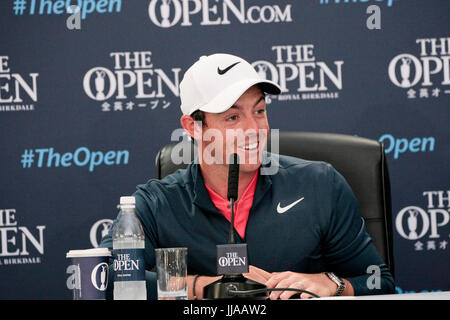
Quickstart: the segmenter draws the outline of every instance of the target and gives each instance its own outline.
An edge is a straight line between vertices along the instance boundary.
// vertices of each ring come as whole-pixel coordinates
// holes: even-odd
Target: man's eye
[[[237,115],[233,115],[225,119],[228,121],[233,121],[238,119],[238,116]]]
[[[256,111],[258,114],[262,114],[265,113],[265,109],[260,109]]]

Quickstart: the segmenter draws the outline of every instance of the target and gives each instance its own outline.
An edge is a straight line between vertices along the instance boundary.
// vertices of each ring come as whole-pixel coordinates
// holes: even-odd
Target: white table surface
[[[356,296],[349,296],[329,297],[315,298],[312,300],[450,300],[450,291],[444,291],[442,292],[437,292],[415,293],[398,294],[382,295]]]

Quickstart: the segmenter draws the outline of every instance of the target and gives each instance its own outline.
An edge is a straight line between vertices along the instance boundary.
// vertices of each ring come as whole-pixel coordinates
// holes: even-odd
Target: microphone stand
[[[243,291],[263,289],[267,288],[265,285],[252,280],[245,277],[241,274],[225,274],[222,278],[204,287],[203,295],[203,299],[209,300],[210,299],[235,299],[258,300],[267,300],[268,298],[267,292],[260,290],[263,292],[249,294],[244,296],[240,296],[234,295],[231,291]],[[233,154],[234,160],[235,168],[230,165],[229,180],[232,175],[233,184],[232,188],[229,181],[229,188],[228,195],[231,207],[231,213],[229,237],[228,243],[231,245],[236,244],[234,230],[234,203],[237,198],[238,182],[239,168],[237,154]]]
[[[204,287],[203,295],[203,299],[209,300],[212,299],[232,299],[255,300],[268,300],[267,292],[255,293],[243,296],[236,296],[230,291],[246,291],[251,290],[266,289],[265,285],[252,280],[245,277],[241,274],[226,274],[220,279]],[[229,243],[235,243],[234,238],[234,229],[233,224],[231,224],[230,235],[230,239]],[[231,202],[231,220],[233,223],[233,214],[234,199]]]
[[[234,206],[235,200],[232,196],[229,200],[230,200],[231,212],[231,216],[230,220],[231,226],[229,232],[229,238],[228,243],[230,244],[234,244],[236,243],[235,239],[234,228]]]

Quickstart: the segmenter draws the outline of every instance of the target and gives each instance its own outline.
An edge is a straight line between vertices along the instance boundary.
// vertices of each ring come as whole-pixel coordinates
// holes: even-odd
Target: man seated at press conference
[[[394,292],[393,278],[374,246],[359,212],[358,203],[351,189],[343,177],[330,164],[299,159],[280,155],[269,163],[262,161],[269,129],[266,112],[265,93],[280,94],[280,89],[277,84],[261,78],[248,62],[237,56],[226,54],[215,54],[202,57],[187,70],[180,85],[181,110],[183,114],[180,120],[182,127],[197,142],[199,159],[188,165],[187,170],[180,170],[160,180],[152,179],[143,185],[139,185],[134,195],[136,199],[136,213],[142,223],[146,237],[145,259],[148,271],[155,266],[155,247],[188,247],[188,299],[202,299],[204,287],[220,278],[216,273],[216,244],[227,244],[230,225],[230,203],[227,198],[228,161],[230,153],[237,152],[239,159],[239,174],[238,197],[234,207],[235,216],[234,223],[237,241],[248,245],[249,272],[243,276],[272,288],[293,288],[306,290],[319,296],[389,294]],[[269,299],[288,299],[299,293],[292,291],[271,291]],[[366,272],[369,266],[378,266],[380,271],[377,286],[369,286],[371,273]],[[102,240],[102,247],[112,247],[111,233]],[[263,169],[275,165],[278,170],[264,174]],[[299,298],[312,298],[308,293],[301,293]],[[217,132],[222,134],[223,140],[217,139]],[[212,155],[216,161],[204,158]],[[230,132],[239,133],[228,138]],[[153,282],[155,277],[148,273]]]

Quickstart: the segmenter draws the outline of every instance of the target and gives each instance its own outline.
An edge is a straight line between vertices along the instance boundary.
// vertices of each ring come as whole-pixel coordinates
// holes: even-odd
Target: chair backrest
[[[374,140],[343,134],[307,132],[279,132],[279,154],[296,157],[308,160],[323,161],[330,163],[343,175],[351,187],[360,205],[360,212],[365,221],[367,230],[371,237],[378,252],[390,269],[393,276],[394,274],[393,247],[392,233],[390,183],[383,144]],[[180,164],[175,164],[172,160],[172,152],[176,152],[178,156],[190,157],[192,160],[195,152],[191,142],[184,140],[184,141],[167,145],[160,150],[156,158],[157,177],[160,179],[174,172],[178,169],[187,167],[185,160]],[[182,155],[183,151],[189,150],[190,155]],[[270,140],[268,144],[269,150],[271,145]]]

